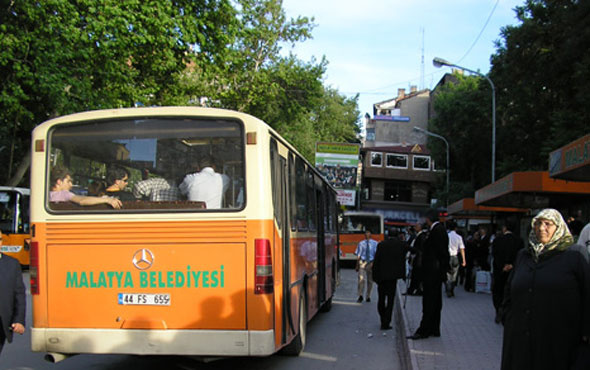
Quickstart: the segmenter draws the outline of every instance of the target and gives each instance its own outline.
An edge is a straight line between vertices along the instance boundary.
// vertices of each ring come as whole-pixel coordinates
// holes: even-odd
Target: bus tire
[[[323,303],[320,309],[320,312],[325,313],[329,312],[331,310],[332,306],[332,297],[331,297]]]
[[[302,292],[300,297],[299,308],[299,325],[298,323],[299,332],[287,346],[285,346],[282,352],[284,355],[293,356],[299,356],[304,349],[306,341],[307,327],[307,302],[306,297],[304,292]]]

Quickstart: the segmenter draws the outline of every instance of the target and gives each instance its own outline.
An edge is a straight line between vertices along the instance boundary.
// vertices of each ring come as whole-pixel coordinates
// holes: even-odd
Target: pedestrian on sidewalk
[[[471,234],[469,234],[465,241],[466,264],[465,271],[465,280],[464,285],[465,291],[470,292],[475,292],[475,272],[474,270],[477,264],[477,254],[479,239],[479,233],[480,232],[476,231]]]
[[[25,321],[26,303],[25,290],[20,263],[16,259],[2,253],[0,253],[0,347],[0,354],[6,339],[10,343],[13,337],[13,333],[23,334],[25,330]],[[1,247],[2,235],[0,231],[0,245]]]
[[[417,233],[411,244],[411,265],[410,284],[407,290],[404,294],[415,295],[423,295],[422,280],[422,263],[423,245],[428,234],[427,230],[427,226],[420,223],[418,223],[414,226]]]
[[[397,233],[392,233],[389,239],[380,242],[377,247],[373,263],[372,276],[378,288],[378,302],[377,306],[381,324],[381,330],[387,330],[392,328],[390,324],[392,317],[393,308],[397,282],[399,278],[405,279],[405,264],[407,252],[410,252],[410,247],[398,237]]]
[[[448,235],[443,224],[439,222],[438,211],[431,209],[426,212],[426,222],[429,227],[429,233],[424,243],[424,248],[422,261],[423,265],[423,287],[422,312],[422,319],[419,327],[413,335],[408,337],[411,339],[422,339],[431,336],[440,337],[440,325],[442,305],[442,285],[446,278],[446,274],[449,269]]]
[[[492,283],[492,292],[493,304],[496,311],[495,322],[500,324],[501,318],[501,305],[503,300],[506,282],[508,278],[509,274],[513,267],[517,253],[523,246],[522,239],[513,234],[514,226],[511,222],[506,222],[502,227],[502,234],[495,239],[492,245],[493,266]]]
[[[504,332],[501,370],[545,370],[590,369],[590,266],[589,257],[585,247],[574,244],[574,240],[561,214],[555,209],[544,209],[532,219],[528,248],[522,249],[518,252],[514,266],[508,280],[503,305],[504,319]]]
[[[378,244],[376,240],[371,239],[371,231],[365,230],[365,239],[364,239],[358,243],[355,253],[357,257],[357,261],[355,270],[358,272],[358,297],[357,302],[363,302],[363,295],[366,285],[366,302],[370,302],[370,298],[373,286],[372,269],[374,257],[376,252],[377,244]]]
[[[479,229],[479,241],[477,244],[477,251],[476,262],[483,271],[491,271],[489,261],[489,255],[490,243],[491,235],[488,234],[488,230],[486,226],[481,225]]]
[[[466,266],[465,251],[465,246],[462,238],[456,231],[457,225],[454,220],[447,221],[447,227],[450,231],[448,233],[449,245],[448,243],[449,255],[449,262],[450,270],[447,274],[447,279],[445,285],[445,290],[448,297],[454,297],[454,289],[457,284],[457,280],[460,263],[458,258],[461,257],[461,264],[464,268]]]

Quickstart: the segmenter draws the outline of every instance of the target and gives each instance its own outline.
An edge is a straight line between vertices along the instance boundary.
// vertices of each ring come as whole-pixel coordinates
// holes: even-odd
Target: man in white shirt
[[[229,185],[229,177],[224,174],[220,174],[215,171],[216,167],[211,157],[207,156],[201,160],[200,165],[201,171],[196,173],[187,175],[179,187],[180,192],[192,201],[201,201],[205,203],[207,209],[218,209],[222,208],[223,196]]]
[[[378,243],[376,240],[371,239],[371,232],[368,230],[365,231],[365,238],[358,243],[355,253],[357,257],[356,271],[358,272],[358,293],[359,297],[357,301],[359,303],[363,301],[363,294],[366,283],[366,302],[370,302],[370,297],[373,285],[372,270],[373,263]]]
[[[459,253],[461,254],[462,260],[461,266],[466,267],[465,250],[465,246],[462,237],[456,233],[456,229],[457,225],[456,222],[451,220],[452,221],[447,222],[447,227],[450,231],[448,232],[449,244],[449,262],[450,270],[447,274],[447,280],[445,284],[445,290],[448,297],[454,297],[454,288],[456,285],[459,267]]]

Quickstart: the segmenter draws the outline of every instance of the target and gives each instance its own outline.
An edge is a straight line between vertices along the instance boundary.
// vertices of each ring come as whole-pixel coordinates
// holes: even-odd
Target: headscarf
[[[550,251],[561,251],[565,250],[575,242],[560,212],[554,209],[544,209],[533,218],[531,222],[531,231],[529,235],[529,250],[536,263],[540,257]],[[556,230],[548,243],[544,244],[540,243],[537,239],[535,231],[535,223],[540,219],[551,220],[556,226]]]

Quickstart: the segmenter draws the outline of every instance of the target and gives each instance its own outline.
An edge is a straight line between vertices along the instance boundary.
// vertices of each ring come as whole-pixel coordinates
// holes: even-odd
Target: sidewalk
[[[428,370],[432,369],[467,370],[475,369],[482,370],[496,370],[500,368],[502,344],[503,326],[494,322],[495,312],[492,302],[491,294],[467,292],[460,286],[455,289],[455,297],[447,298],[443,291],[443,306],[441,316],[441,337],[431,337],[419,340],[402,339],[403,353],[399,357],[404,357],[406,368],[412,370]],[[397,290],[397,301],[395,305],[395,312],[397,324],[401,326],[400,331],[407,336],[413,334],[420,324],[422,313],[422,296],[408,296],[405,309],[403,307],[405,296],[401,295],[406,289],[405,283],[399,279]]]

